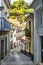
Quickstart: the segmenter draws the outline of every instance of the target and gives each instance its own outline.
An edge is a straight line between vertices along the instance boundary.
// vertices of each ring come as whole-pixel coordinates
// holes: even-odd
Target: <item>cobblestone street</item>
[[[13,50],[9,53],[11,54],[9,56],[6,60],[5,59],[1,65],[35,65],[31,60],[31,58],[26,56],[23,54],[19,52],[17,52]]]

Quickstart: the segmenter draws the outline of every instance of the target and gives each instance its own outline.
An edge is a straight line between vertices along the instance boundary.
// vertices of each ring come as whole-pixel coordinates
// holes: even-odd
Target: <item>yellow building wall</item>
[[[26,52],[30,53],[31,51],[31,41],[29,39],[25,39],[27,40],[26,47]]]
[[[29,22],[31,22],[31,40],[29,45],[29,38],[27,43],[26,46],[26,51],[32,53],[30,54],[34,54],[34,21],[33,20],[28,18],[27,21],[27,27],[29,30]]]
[[[34,23],[32,19],[31,22],[31,54],[34,54]]]

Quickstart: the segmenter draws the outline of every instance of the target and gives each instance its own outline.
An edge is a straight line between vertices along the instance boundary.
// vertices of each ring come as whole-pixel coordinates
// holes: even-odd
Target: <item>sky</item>
[[[30,3],[34,0],[25,0],[26,2]],[[11,4],[12,3],[17,0],[11,0]]]

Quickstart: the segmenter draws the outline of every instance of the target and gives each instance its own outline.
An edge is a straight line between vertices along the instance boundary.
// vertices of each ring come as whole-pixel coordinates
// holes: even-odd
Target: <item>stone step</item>
[[[40,62],[35,65],[43,65],[43,63]]]

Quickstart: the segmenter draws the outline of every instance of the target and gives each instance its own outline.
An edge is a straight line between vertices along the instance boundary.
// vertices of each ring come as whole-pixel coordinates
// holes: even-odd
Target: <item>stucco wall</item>
[[[4,8],[1,12],[0,10],[0,14],[3,16],[0,17],[3,17],[7,19],[9,18],[7,18],[9,15],[8,8],[7,7],[4,1],[5,0],[1,0],[0,2],[0,6],[3,6]],[[7,15],[5,15],[5,12],[7,12]]]

